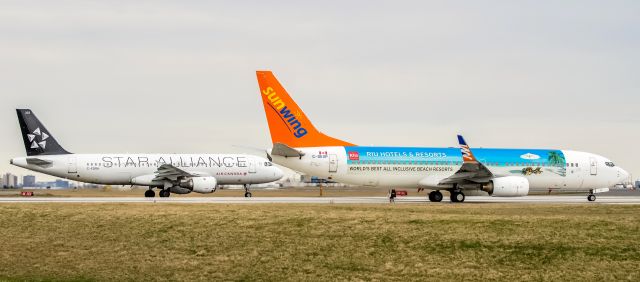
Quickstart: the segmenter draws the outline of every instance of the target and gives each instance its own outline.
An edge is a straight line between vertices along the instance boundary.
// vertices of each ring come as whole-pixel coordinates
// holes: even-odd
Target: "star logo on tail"
[[[28,139],[31,144],[30,148],[33,149],[41,148],[45,150],[47,141],[45,140],[49,138],[49,135],[46,133],[40,130],[38,126],[31,134],[27,134]],[[39,141],[36,139],[40,139]]]

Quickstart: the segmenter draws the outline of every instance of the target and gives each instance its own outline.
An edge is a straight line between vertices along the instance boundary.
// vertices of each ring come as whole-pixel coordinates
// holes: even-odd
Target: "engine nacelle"
[[[213,177],[193,177],[185,181],[180,182],[180,187],[189,189],[194,192],[201,193],[211,193],[216,191],[217,185],[217,180]]]
[[[187,194],[191,193],[191,189],[187,188],[184,188],[179,186],[173,186],[168,189],[172,192],[170,193],[179,194]]]
[[[529,191],[529,183],[527,179],[523,177],[515,176],[508,176],[504,177],[500,177],[492,179],[488,184],[482,186],[482,190],[486,192],[490,195],[496,197],[517,197],[526,196]]]

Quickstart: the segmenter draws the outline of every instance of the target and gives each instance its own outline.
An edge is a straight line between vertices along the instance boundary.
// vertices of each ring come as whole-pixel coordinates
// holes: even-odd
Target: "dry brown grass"
[[[640,280],[640,255],[639,206],[580,205],[442,204],[410,205],[301,205],[279,204],[226,205],[142,204],[1,204],[0,209],[0,235],[3,240],[0,253],[0,278],[11,280],[291,280],[495,280]]]

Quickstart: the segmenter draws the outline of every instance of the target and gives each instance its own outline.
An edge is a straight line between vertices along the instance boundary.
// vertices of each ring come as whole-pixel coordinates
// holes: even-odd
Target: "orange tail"
[[[265,112],[269,127],[272,141],[274,143],[281,143],[293,147],[310,147],[333,146],[355,146],[353,144],[327,136],[316,129],[304,113],[293,100],[277,80],[271,71],[258,71],[256,72]]]

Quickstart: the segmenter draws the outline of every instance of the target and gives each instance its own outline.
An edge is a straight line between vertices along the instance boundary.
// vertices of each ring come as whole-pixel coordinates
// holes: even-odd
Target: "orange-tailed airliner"
[[[443,198],[442,190],[449,191],[451,202],[463,202],[466,194],[483,191],[492,196],[503,197],[526,196],[530,191],[588,192],[588,201],[594,201],[596,193],[604,192],[627,179],[629,174],[607,158],[591,153],[552,149],[502,149],[470,148],[462,136],[458,136],[459,148],[415,147],[385,147],[361,146],[326,135],[316,129],[308,118],[270,71],[257,71],[257,78],[273,145],[268,153],[273,162],[305,174],[339,182],[356,185],[401,188],[424,188],[433,190],[428,197],[431,202],[440,202]]]

